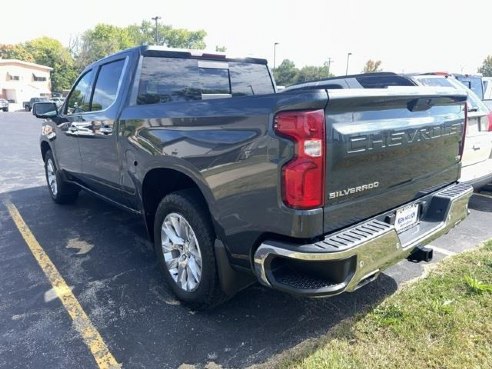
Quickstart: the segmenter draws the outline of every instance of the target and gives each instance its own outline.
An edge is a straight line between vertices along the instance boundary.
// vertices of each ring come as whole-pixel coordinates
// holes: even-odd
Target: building
[[[53,68],[33,63],[26,62],[15,59],[0,59],[0,98],[4,98],[14,103],[22,104],[22,102],[27,101],[32,97],[51,96],[51,86],[50,73]]]

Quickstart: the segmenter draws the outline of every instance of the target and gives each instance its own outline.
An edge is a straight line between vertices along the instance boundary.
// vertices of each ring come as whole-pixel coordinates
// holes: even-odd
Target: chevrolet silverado
[[[402,259],[429,260],[432,252],[423,246],[448,231],[466,217],[471,187],[458,183],[465,131],[466,93],[423,87],[342,90],[320,89],[276,93],[274,80],[265,60],[256,58],[229,58],[224,55],[143,46],[122,51],[94,63],[83,70],[61,108],[50,102],[35,104],[33,113],[43,120],[40,145],[50,195],[57,204],[74,202],[82,189],[142,217],[151,238],[166,281],[180,300],[195,308],[210,307],[255,280],[268,287],[304,296],[330,296],[354,290],[375,279],[382,270]]]

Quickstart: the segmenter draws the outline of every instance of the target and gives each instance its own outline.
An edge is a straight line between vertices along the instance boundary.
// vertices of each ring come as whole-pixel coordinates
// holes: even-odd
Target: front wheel
[[[185,304],[196,309],[203,309],[212,307],[223,301],[225,296],[220,289],[215,259],[214,246],[215,236],[208,212],[202,199],[195,190],[182,190],[168,195],[161,201],[156,212],[154,227],[155,250],[160,264],[161,269],[168,284],[176,296]]]
[[[49,191],[52,199],[57,203],[61,204],[65,204],[74,202],[78,196],[79,190],[76,186],[71,184],[64,181],[59,172],[56,166],[51,149],[45,153],[45,174],[48,186]]]

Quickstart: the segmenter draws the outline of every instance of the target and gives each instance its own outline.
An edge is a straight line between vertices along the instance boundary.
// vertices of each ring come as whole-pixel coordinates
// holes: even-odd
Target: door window
[[[66,114],[69,115],[86,112],[90,110],[90,103],[91,83],[94,71],[90,70],[83,75],[79,80],[73,89],[68,98],[66,106]]]
[[[98,111],[107,109],[116,99],[125,60],[120,60],[105,64],[100,67],[95,86],[91,107],[91,111]]]

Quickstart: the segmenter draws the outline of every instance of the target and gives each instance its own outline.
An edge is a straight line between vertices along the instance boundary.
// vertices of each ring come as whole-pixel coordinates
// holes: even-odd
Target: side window
[[[124,64],[124,59],[105,64],[100,67],[95,86],[91,107],[91,111],[95,111],[104,110],[110,106],[116,99],[117,93]]]
[[[91,84],[93,73],[92,69],[83,75],[79,80],[67,99],[66,110],[66,115],[71,115],[77,113],[85,112],[89,111],[90,105]]]

